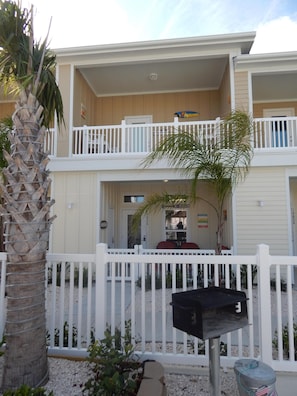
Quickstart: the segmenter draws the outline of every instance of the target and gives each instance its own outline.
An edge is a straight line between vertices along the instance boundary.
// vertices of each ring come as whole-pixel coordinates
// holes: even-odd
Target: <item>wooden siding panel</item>
[[[137,95],[127,96],[103,97],[97,98],[95,108],[95,125],[101,125],[120,124],[125,116],[148,115],[153,115],[153,122],[169,122],[173,120],[175,112],[185,110],[194,110],[200,113],[198,120],[205,120],[214,119],[220,115],[219,95],[219,91],[197,91],[193,92],[184,92]]]
[[[294,108],[295,110],[295,115],[297,115],[297,101],[290,101],[286,102],[276,102],[270,103],[272,102],[266,103],[254,103],[253,108],[253,116],[256,118],[260,118],[264,117],[263,114],[264,109],[273,109],[278,108],[276,109],[283,108]]]
[[[57,251],[63,253],[89,253],[94,251],[96,242],[95,238],[96,226],[96,178],[95,180],[96,173],[89,172],[77,173],[63,172],[55,174],[55,190],[54,197],[56,202],[53,208],[53,212],[58,216],[54,222],[52,237],[53,251]],[[73,204],[71,208],[68,207],[69,202]]]
[[[280,168],[260,168],[256,169],[251,169],[250,173],[245,181],[238,186],[236,193],[236,226],[238,249],[238,254],[251,254],[255,253],[256,245],[264,243],[269,245],[272,253],[277,252],[279,254],[289,254],[288,228],[287,211],[287,201],[285,179],[284,169]],[[259,200],[264,201],[261,208],[258,204]]]
[[[236,72],[235,75],[235,104],[236,108],[244,111],[248,111],[249,109],[249,100],[248,79],[248,73],[246,72]]]

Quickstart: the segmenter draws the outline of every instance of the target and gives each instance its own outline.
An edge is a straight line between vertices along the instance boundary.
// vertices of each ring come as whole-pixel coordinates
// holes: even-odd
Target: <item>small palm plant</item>
[[[144,167],[148,167],[154,162],[166,158],[170,166],[191,180],[189,193],[178,194],[153,194],[139,209],[134,216],[135,224],[142,215],[160,208],[164,205],[173,204],[188,203],[203,199],[214,209],[217,219],[217,251],[221,250],[223,227],[224,222],[223,207],[226,199],[238,182],[246,176],[248,172],[253,153],[253,149],[251,144],[252,124],[250,116],[243,111],[235,110],[228,115],[220,124],[220,128],[213,141],[201,141],[191,132],[179,130],[165,138],[155,150],[147,156],[143,163]],[[215,204],[197,195],[197,183],[201,180],[206,180],[213,186],[217,200]]]

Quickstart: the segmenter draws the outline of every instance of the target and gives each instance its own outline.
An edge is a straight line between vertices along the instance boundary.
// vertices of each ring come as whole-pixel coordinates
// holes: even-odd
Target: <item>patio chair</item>
[[[159,249],[176,249],[177,247],[175,242],[171,241],[162,241],[158,243],[156,248]]]
[[[197,244],[193,242],[183,242],[181,245],[181,249],[199,249],[199,248],[198,244]]]

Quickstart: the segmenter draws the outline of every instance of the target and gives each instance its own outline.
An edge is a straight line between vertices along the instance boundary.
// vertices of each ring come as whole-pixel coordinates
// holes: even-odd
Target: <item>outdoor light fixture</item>
[[[72,203],[74,202],[69,202],[67,205],[68,209],[72,209],[74,204]]]
[[[100,223],[100,229],[106,229],[108,224],[109,223],[105,220],[102,220]]]
[[[264,205],[264,201],[262,200],[260,200],[256,201],[258,202],[258,206],[261,207],[265,206]]]

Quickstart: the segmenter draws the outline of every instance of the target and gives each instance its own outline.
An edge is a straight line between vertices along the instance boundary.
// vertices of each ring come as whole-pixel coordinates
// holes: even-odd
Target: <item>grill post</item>
[[[216,396],[221,395],[220,382],[220,337],[216,337],[214,338],[210,338],[209,341],[209,384],[210,396]]]

